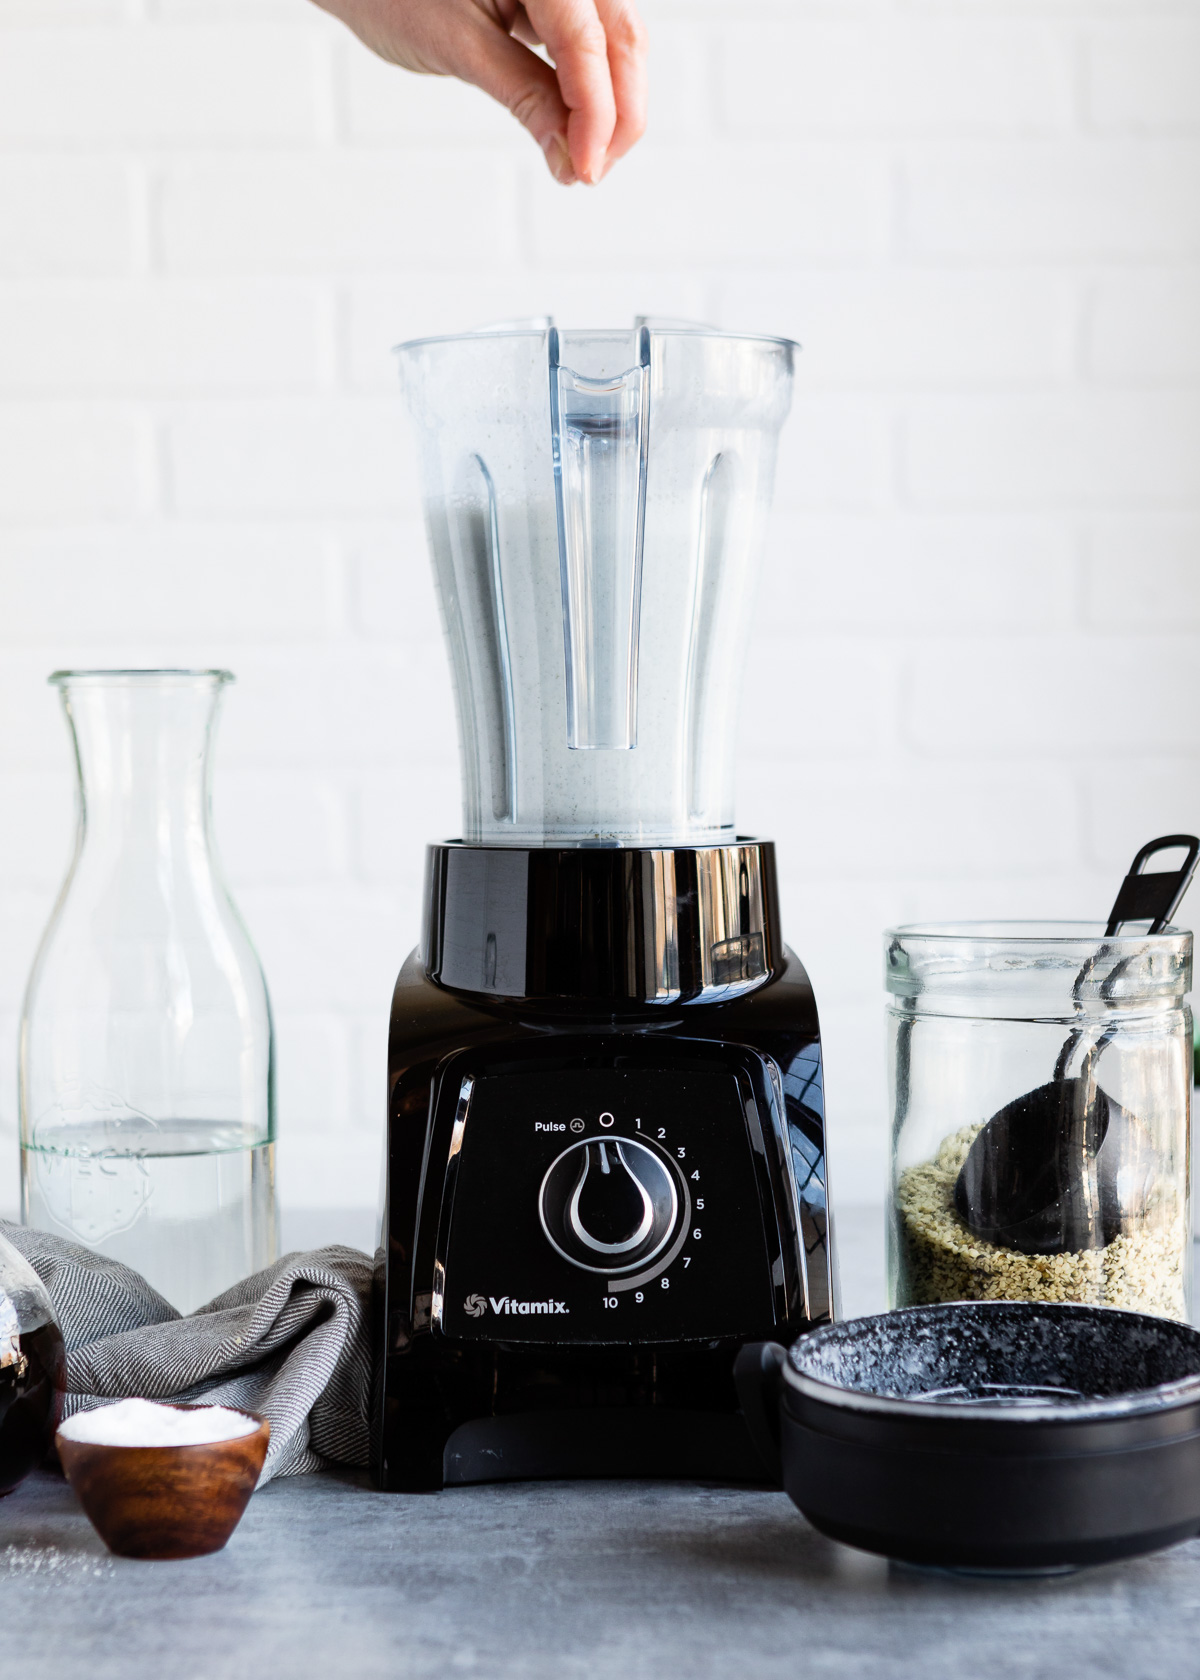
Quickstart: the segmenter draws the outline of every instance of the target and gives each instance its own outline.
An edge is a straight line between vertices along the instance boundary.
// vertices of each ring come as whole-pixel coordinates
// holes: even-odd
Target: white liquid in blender
[[[732,582],[698,560],[696,533],[672,506],[649,518],[637,616],[636,746],[630,750],[574,750],[569,746],[564,655],[564,619],[555,506],[549,503],[499,504],[495,523],[500,534],[502,601],[496,603],[496,570],[487,538],[490,520],[439,504],[426,510],[434,570],[447,623],[463,727],[464,839],[494,843],[584,842],[711,843],[732,838],[732,757],[742,625],[750,591],[740,587],[749,547],[741,540],[726,559]],[[629,637],[629,618],[606,629]],[[582,635],[576,649],[586,661],[590,642]],[[599,644],[602,627],[589,626]]]
[[[182,1313],[194,1310],[275,1258],[274,1143],[247,1143],[244,1128],[226,1123],[196,1120],[157,1123],[124,1118],[117,1126],[105,1122],[57,1127],[51,1121],[37,1127],[37,1146],[22,1146],[23,1217],[27,1224],[65,1236],[133,1268]]]

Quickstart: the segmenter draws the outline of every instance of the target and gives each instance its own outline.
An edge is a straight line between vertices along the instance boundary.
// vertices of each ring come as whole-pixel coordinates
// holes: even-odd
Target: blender
[[[583,1475],[668,1475],[762,1479],[731,1380],[734,1355],[746,1340],[788,1341],[834,1314],[820,1043],[814,996],[803,966],[782,942],[772,844],[736,835],[733,813],[737,698],[781,428],[790,406],[794,344],[642,318],[632,330],[566,331],[545,320],[401,345],[402,379],[419,438],[426,523],[455,683],[462,766],[462,838],[428,847],[421,944],[402,967],[392,1002],[381,1245],[376,1263],[372,1470],[378,1486],[413,1491],[484,1480]]]

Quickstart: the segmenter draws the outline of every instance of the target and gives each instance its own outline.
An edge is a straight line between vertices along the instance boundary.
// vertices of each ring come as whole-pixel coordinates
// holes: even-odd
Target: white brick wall
[[[226,27],[205,25],[121,30],[110,26],[19,29],[7,35],[0,63],[0,141],[9,145],[85,146],[90,149],[125,144],[223,146],[240,142],[287,144],[311,141],[317,131],[319,88],[314,42],[294,28],[246,23],[232,42]]]
[[[879,1195],[885,1137],[879,932],[914,915],[1099,913],[1138,842],[1200,820],[1200,19],[1191,0],[647,0],[655,56],[651,134],[599,191],[556,189],[516,125],[472,91],[388,69],[304,0],[0,0],[0,1207],[15,1197],[15,1024],[24,978],[70,847],[70,765],[48,671],[71,663],[224,663],[238,672],[220,734],[216,798],[222,852],[268,971],[278,1024],[282,1188],[290,1205],[374,1200],[387,1006],[394,971],[414,939],[423,842],[457,828],[455,737],[408,441],[387,348],[403,337],[547,310],[580,325],[657,311],[794,334],[805,343],[747,692],[740,802],[742,826],[778,838],[787,930],[810,965],[824,1009],[836,1192],[848,1200]]]

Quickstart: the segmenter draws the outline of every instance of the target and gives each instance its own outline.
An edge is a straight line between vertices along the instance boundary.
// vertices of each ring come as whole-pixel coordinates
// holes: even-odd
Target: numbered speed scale
[[[566,334],[541,323],[403,347],[404,378],[419,427],[429,535],[454,668],[463,756],[463,839],[429,847],[422,942],[402,969],[392,1001],[384,1213],[376,1273],[372,1463],[378,1485],[411,1491],[476,1480],[563,1475],[762,1476],[736,1404],[731,1365],[744,1340],[790,1340],[833,1315],[820,1042],[814,997],[802,965],[781,941],[772,845],[735,836],[731,811],[736,689],[778,433],[790,399],[792,345],[645,322],[629,333]]]
[[[740,1336],[750,1306],[756,1323],[773,1323],[770,1269],[762,1265],[763,1228],[753,1151],[765,1152],[752,1083],[727,1069],[683,1064],[678,1071],[628,1067],[628,1058],[613,1046],[610,1066],[581,1074],[580,1066],[466,1078],[459,1095],[463,1121],[446,1247],[440,1320],[450,1335],[493,1341],[500,1332],[526,1341],[593,1345],[604,1341],[671,1342],[686,1324],[690,1337],[712,1340]],[[725,1132],[752,1124],[758,1135],[739,1156],[721,1148]],[[595,1058],[593,1045],[576,1051]]]

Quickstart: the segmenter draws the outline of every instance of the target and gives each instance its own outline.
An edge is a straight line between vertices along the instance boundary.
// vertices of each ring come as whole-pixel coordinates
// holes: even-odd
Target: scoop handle
[[[1151,841],[1139,850],[1120,888],[1105,931],[1105,937],[1114,937],[1125,922],[1150,920],[1150,934],[1158,934],[1169,924],[1191,881],[1200,857],[1200,837],[1177,833]],[[1160,851],[1185,847],[1188,855],[1181,867],[1176,870],[1145,872],[1145,864]]]

